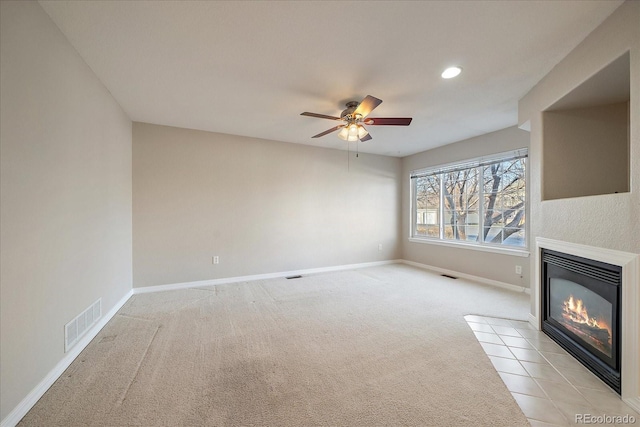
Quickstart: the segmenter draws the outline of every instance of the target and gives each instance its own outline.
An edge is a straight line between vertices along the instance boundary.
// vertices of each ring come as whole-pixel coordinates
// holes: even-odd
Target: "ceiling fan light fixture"
[[[338,137],[343,140],[348,140],[349,135],[349,131],[348,127],[343,127],[339,133],[338,132]]]
[[[352,142],[358,141],[359,139],[357,133],[355,134],[349,134],[347,141]]]
[[[368,134],[368,133],[364,127],[355,123],[354,123],[342,128],[338,135],[339,138],[346,141],[354,142],[359,140]]]
[[[358,128],[358,139],[361,139],[367,135],[368,135],[368,132],[363,126],[359,125]]]
[[[453,66],[446,69],[442,72],[441,77],[445,79],[448,79],[453,78],[457,76],[461,73],[462,69],[462,68],[457,66]]]

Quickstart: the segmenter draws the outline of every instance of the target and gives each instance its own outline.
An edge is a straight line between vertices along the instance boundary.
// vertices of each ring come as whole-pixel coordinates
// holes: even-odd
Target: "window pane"
[[[432,237],[439,238],[439,225],[435,226],[429,225],[427,225],[426,232],[427,236]]]
[[[507,245],[520,246],[524,247],[526,243],[525,240],[525,233],[524,229],[518,228],[515,229],[511,228],[504,228],[503,235],[504,239],[503,244]]]
[[[478,167],[469,169],[447,173],[443,174],[443,186],[444,190],[443,199],[445,214],[444,239],[461,240],[470,240],[475,241],[477,238],[477,227],[468,227],[466,226],[478,223],[479,187]],[[468,235],[469,231],[474,234]]]
[[[478,241],[478,235],[479,227],[477,226],[466,226],[466,240],[469,241],[474,242]]]
[[[525,181],[525,158],[493,164],[484,167],[483,175],[484,205],[484,239],[485,243],[525,246],[524,230],[525,226],[525,196],[526,192]]]
[[[478,211],[472,210],[467,212],[466,221],[466,241],[478,241],[479,233],[479,216]]]
[[[440,178],[436,175],[426,177],[417,178],[416,187],[416,196],[415,201],[416,207],[415,230],[415,234],[419,235],[439,238],[439,232],[440,192]]]

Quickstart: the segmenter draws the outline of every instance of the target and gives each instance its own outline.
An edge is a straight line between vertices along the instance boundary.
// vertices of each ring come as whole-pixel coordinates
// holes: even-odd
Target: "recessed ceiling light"
[[[442,75],[441,73],[442,78],[449,79],[457,76],[461,73],[462,69],[461,67],[450,67],[443,71]]]

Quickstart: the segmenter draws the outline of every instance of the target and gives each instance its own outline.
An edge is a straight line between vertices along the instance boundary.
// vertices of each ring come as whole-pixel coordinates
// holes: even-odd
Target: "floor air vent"
[[[65,325],[65,353],[68,352],[101,317],[101,299],[99,299],[71,321]]]
[[[445,274],[441,274],[442,277],[444,277],[452,279],[457,279],[457,277]]]

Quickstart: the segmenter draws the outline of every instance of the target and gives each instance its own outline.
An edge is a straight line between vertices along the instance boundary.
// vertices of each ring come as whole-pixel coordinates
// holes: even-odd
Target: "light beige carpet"
[[[528,295],[448,278],[404,265],[386,266],[309,276],[294,280],[277,279],[133,296],[18,425],[25,426],[504,426],[529,426],[527,421],[462,316],[468,313],[525,320],[529,305]]]

